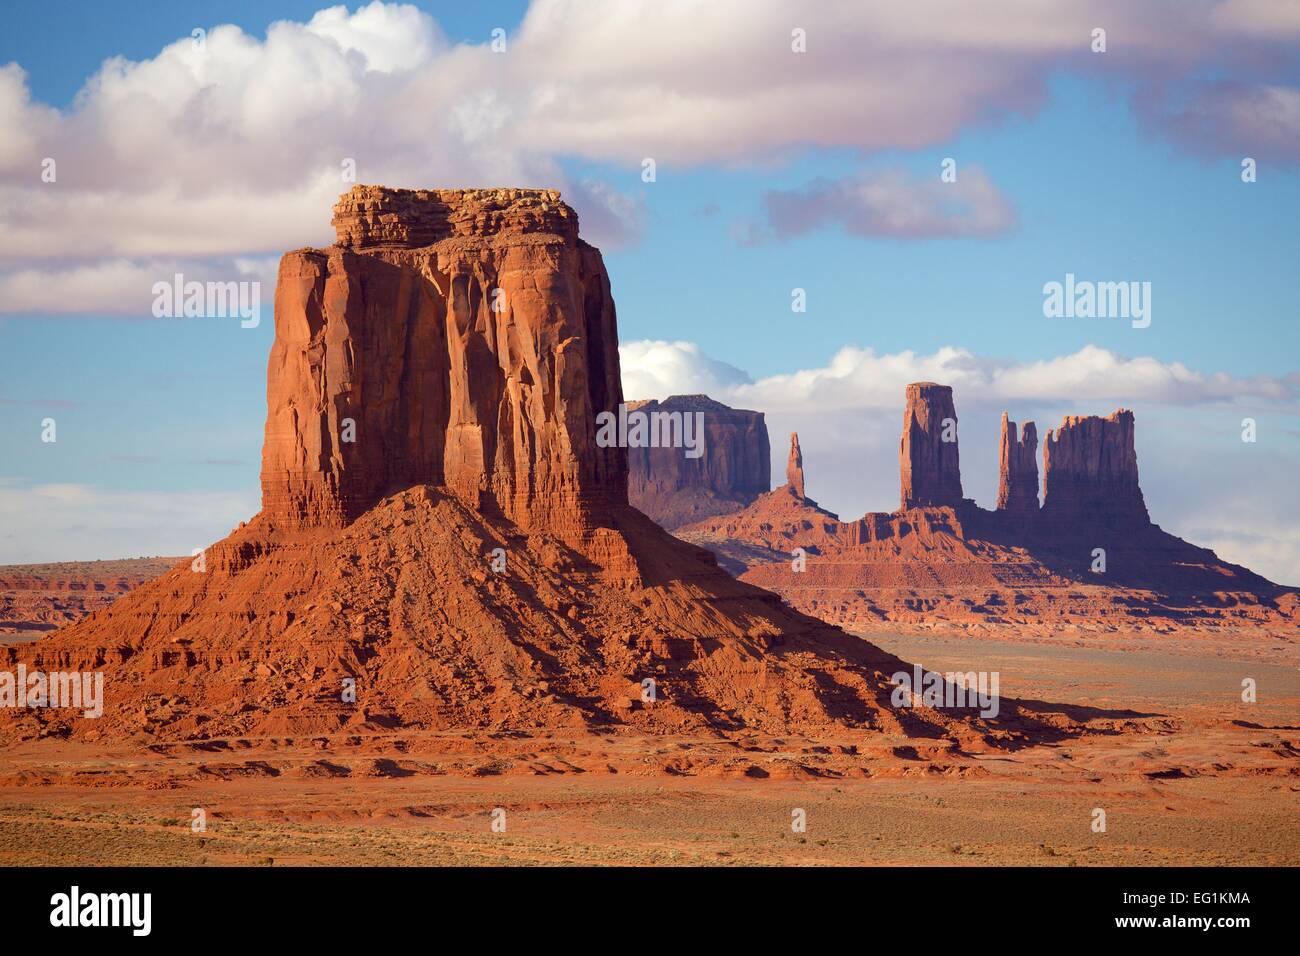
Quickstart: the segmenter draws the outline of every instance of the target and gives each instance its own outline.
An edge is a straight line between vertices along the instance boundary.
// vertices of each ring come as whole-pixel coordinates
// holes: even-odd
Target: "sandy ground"
[[[1206,638],[1050,642],[872,634],[873,642],[932,669],[999,671],[1003,695],[1135,711],[1151,729],[1143,733],[1089,737],[1007,753],[924,752],[880,737],[836,740],[643,738],[621,734],[549,737],[438,735],[374,738],[225,741],[206,748],[164,747],[117,755],[60,742],[37,742],[0,755],[0,864],[465,864],[850,864],[1053,865],[1300,864],[1300,671],[1293,646],[1262,649],[1247,641]],[[1245,676],[1257,681],[1258,702],[1240,701]],[[207,832],[194,832],[189,821],[195,806],[206,812]],[[505,832],[492,832],[493,809],[504,808]],[[804,811],[806,832],[791,830],[794,810]],[[1105,810],[1106,832],[1092,830],[1097,809]]]

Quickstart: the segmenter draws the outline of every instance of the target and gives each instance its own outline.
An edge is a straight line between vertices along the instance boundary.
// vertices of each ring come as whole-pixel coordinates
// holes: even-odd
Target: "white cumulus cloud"
[[[825,366],[777,374],[753,381],[747,373],[710,356],[690,342],[634,341],[619,346],[626,395],[637,398],[660,398],[684,392],[707,392],[722,401],[731,399],[757,407],[787,410],[885,409],[899,406],[904,385],[920,380],[952,385],[956,394],[966,403],[996,404],[1016,401],[1039,404],[1074,402],[1096,403],[1133,401],[1176,406],[1217,403],[1288,408],[1300,412],[1300,375],[1242,377],[1194,371],[1181,364],[1148,357],[1126,357],[1090,344],[1071,354],[1038,361],[1017,361],[978,356],[964,348],[943,347],[928,355],[909,351],[881,354],[870,348],[842,346]]]
[[[1285,60],[1300,30],[1290,5],[1250,0],[1097,0],[1020,0],[996,5],[940,0],[901,3],[654,0],[535,0],[502,54],[483,42],[450,44],[434,18],[410,5],[380,3],[323,9],[305,22],[278,20],[259,38],[231,25],[212,25],[199,43],[186,35],[143,60],[108,58],[66,109],[32,101],[21,64],[0,65],[0,274],[73,261],[104,277],[104,299],[112,302],[121,260],[263,256],[331,241],[327,209],[344,189],[343,163],[355,160],[358,181],[403,186],[546,186],[562,188],[583,216],[587,237],[600,246],[634,241],[644,218],[630,187],[566,174],[565,160],[606,162],[627,170],[630,185],[644,157],[661,167],[781,163],[814,148],[844,148],[863,153],[936,147],[970,128],[1042,108],[1053,73],[1097,69],[1089,38],[1098,22],[1108,27],[1107,76],[1133,84],[1140,120],[1199,149],[1293,163],[1300,155],[1297,92]],[[1015,224],[1009,201],[972,169],[964,185],[945,194],[885,175],[809,187],[807,209],[776,205],[782,227],[796,231],[825,224],[868,235],[996,235]],[[17,306],[0,299],[2,311],[66,311],[57,284]],[[793,32],[806,36],[806,53],[792,51]],[[43,161],[54,160],[55,181],[42,180]]]

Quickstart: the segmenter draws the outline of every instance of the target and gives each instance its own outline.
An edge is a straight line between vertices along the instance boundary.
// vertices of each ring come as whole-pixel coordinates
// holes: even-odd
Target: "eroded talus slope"
[[[78,720],[60,711],[10,711],[0,723],[10,741],[49,732],[87,740],[179,740],[445,729],[527,730],[627,725],[650,733],[757,730],[773,733],[851,728],[981,747],[1061,732],[1058,722],[1005,703],[997,720],[932,708],[893,708],[889,676],[911,666],[856,638],[788,609],[776,597],[721,573],[708,553],[673,539],[630,507],[591,534],[584,552],[545,532],[525,532],[507,519],[484,516],[447,491],[421,485],[382,501],[344,528],[270,530],[259,517],[208,551],[205,573],[183,565],[33,648],[9,649],[9,665],[105,672],[107,707],[100,720]],[[491,570],[494,550],[506,554],[503,570]],[[645,679],[654,680],[654,702],[644,701]],[[356,704],[343,692],[355,681]]]

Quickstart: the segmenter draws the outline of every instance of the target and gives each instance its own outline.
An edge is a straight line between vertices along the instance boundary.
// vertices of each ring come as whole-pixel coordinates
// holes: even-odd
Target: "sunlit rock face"
[[[268,405],[262,473],[264,514],[288,525],[339,525],[349,522],[386,494],[418,483],[441,485],[485,511],[500,513],[521,524],[589,524],[609,502],[626,501],[626,457],[621,448],[596,446],[595,414],[621,402],[615,312],[600,252],[578,238],[577,216],[552,190],[401,190],[357,185],[333,209],[338,241],[332,248],[291,251],[281,261],[275,301],[276,336],[268,364]]]

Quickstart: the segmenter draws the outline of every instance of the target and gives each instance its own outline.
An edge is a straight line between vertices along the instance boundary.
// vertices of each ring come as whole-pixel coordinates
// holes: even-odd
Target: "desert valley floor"
[[[921,752],[915,738],[895,741],[846,731],[839,740],[751,736],[648,737],[625,732],[528,735],[400,734],[369,738],[236,739],[111,752],[74,741],[35,740],[6,753],[0,773],[0,864],[617,864],[1300,865],[1300,642],[1251,635],[1138,636],[1106,635],[994,640],[954,634],[870,635],[884,649],[937,670],[977,667],[1001,672],[1003,694],[1120,714],[1127,730],[999,753]],[[1241,703],[1242,678],[1258,682],[1258,703]],[[191,831],[191,812],[200,806],[207,816],[206,833]],[[491,831],[493,809],[505,808],[506,832]],[[806,833],[791,831],[794,809],[806,811]],[[1106,832],[1092,832],[1095,809],[1106,811]]]

